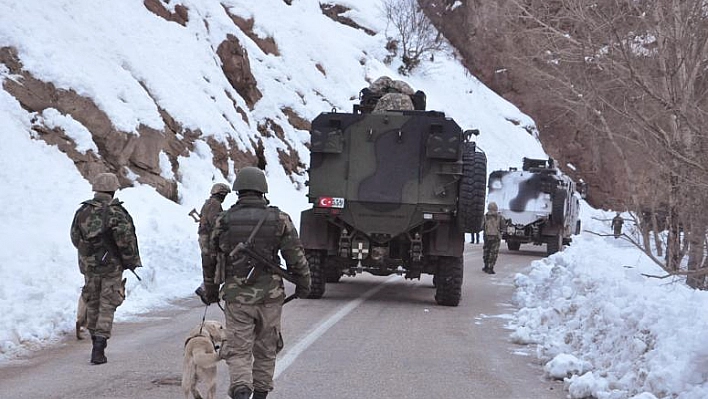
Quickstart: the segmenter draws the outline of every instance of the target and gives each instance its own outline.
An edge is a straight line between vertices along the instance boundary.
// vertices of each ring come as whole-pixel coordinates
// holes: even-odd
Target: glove
[[[200,297],[200,298],[205,305],[210,305],[211,303],[215,303],[219,302],[219,290],[217,285],[212,283],[204,283],[195,290],[195,294]]]

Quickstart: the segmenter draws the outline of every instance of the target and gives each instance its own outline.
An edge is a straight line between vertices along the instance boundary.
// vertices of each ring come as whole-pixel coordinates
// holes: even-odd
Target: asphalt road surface
[[[435,304],[431,277],[426,275],[419,281],[408,281],[399,276],[377,277],[366,274],[342,279],[339,284],[329,284],[321,300],[297,300],[285,305],[283,320],[284,350],[280,353],[276,371],[275,388],[268,399],[322,399],[399,398],[422,399],[452,398],[487,399],[562,399],[567,397],[560,382],[546,380],[531,347],[516,345],[510,341],[509,317],[515,310],[511,302],[514,274],[522,270],[532,261],[546,255],[543,247],[523,246],[521,251],[510,252],[502,248],[496,268],[497,274],[490,276],[481,271],[481,245],[467,244],[465,255],[465,275],[462,301],[458,307],[442,307]],[[187,332],[201,321],[205,309],[196,297],[175,304],[175,309],[152,313],[133,323],[117,323],[106,351],[109,363],[97,366],[89,364],[91,340],[77,341],[71,336],[53,348],[40,351],[28,358],[0,368],[0,399],[183,398],[180,386],[183,343]],[[225,363],[220,363],[217,399],[227,399],[228,375]],[[206,318],[224,321],[220,310],[212,304]]]

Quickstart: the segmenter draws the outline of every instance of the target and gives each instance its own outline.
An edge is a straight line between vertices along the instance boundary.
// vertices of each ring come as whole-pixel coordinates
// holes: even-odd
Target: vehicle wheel
[[[445,306],[458,306],[461,298],[461,294],[463,278],[463,257],[441,257],[437,274],[435,299],[437,304]]]
[[[512,251],[518,251],[520,248],[521,243],[517,241],[506,241],[507,245],[507,248]]]
[[[309,265],[311,280],[311,288],[309,296],[308,294],[308,299],[318,299],[322,297],[325,291],[326,284],[324,270],[323,268],[326,255],[323,251],[315,250],[307,250],[306,248],[305,253]]]
[[[558,234],[550,239],[547,244],[547,256],[549,256],[562,250],[563,242],[563,238],[562,233],[559,232]]]
[[[552,201],[552,211],[551,215],[552,223],[556,226],[561,226],[565,223],[566,205],[567,194],[565,190],[560,189],[555,192]]]
[[[480,232],[484,214],[486,191],[487,165],[487,159],[485,153],[476,151],[476,146],[472,143],[465,143],[463,157],[463,174],[459,184],[459,197],[457,213],[458,217],[458,225],[463,232],[470,233]]]

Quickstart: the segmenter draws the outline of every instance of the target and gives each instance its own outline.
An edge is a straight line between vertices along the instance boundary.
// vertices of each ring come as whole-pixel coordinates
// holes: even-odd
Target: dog
[[[217,365],[220,360],[219,351],[223,344],[225,338],[223,325],[219,321],[207,320],[192,329],[186,339],[184,346],[184,354],[181,384],[185,399],[189,399],[191,394],[194,399],[213,399],[216,393],[217,373]],[[200,382],[206,387],[206,395],[202,396],[197,387]]]
[[[80,295],[78,301],[77,309],[76,326],[75,332],[77,340],[83,340],[83,332],[85,332],[87,327],[87,306],[85,301],[82,295]]]

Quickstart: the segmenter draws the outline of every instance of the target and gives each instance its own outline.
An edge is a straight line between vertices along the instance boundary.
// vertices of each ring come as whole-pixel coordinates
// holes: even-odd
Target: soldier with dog
[[[220,354],[229,367],[230,381],[229,396],[234,399],[259,399],[264,399],[273,388],[273,378],[276,356],[283,346],[281,331],[281,314],[285,297],[283,275],[261,265],[265,259],[271,264],[278,264],[278,253],[285,260],[288,273],[296,283],[296,296],[304,298],[309,295],[311,281],[308,264],[297,232],[288,214],[273,206],[269,206],[265,195],[268,191],[267,182],[263,171],[255,167],[246,167],[239,172],[233,186],[238,195],[237,203],[217,217],[211,238],[218,262],[215,280],[212,285],[205,277],[202,300],[208,303],[219,302],[219,297],[227,303],[224,308],[226,339]],[[256,258],[248,253],[257,253]]]

